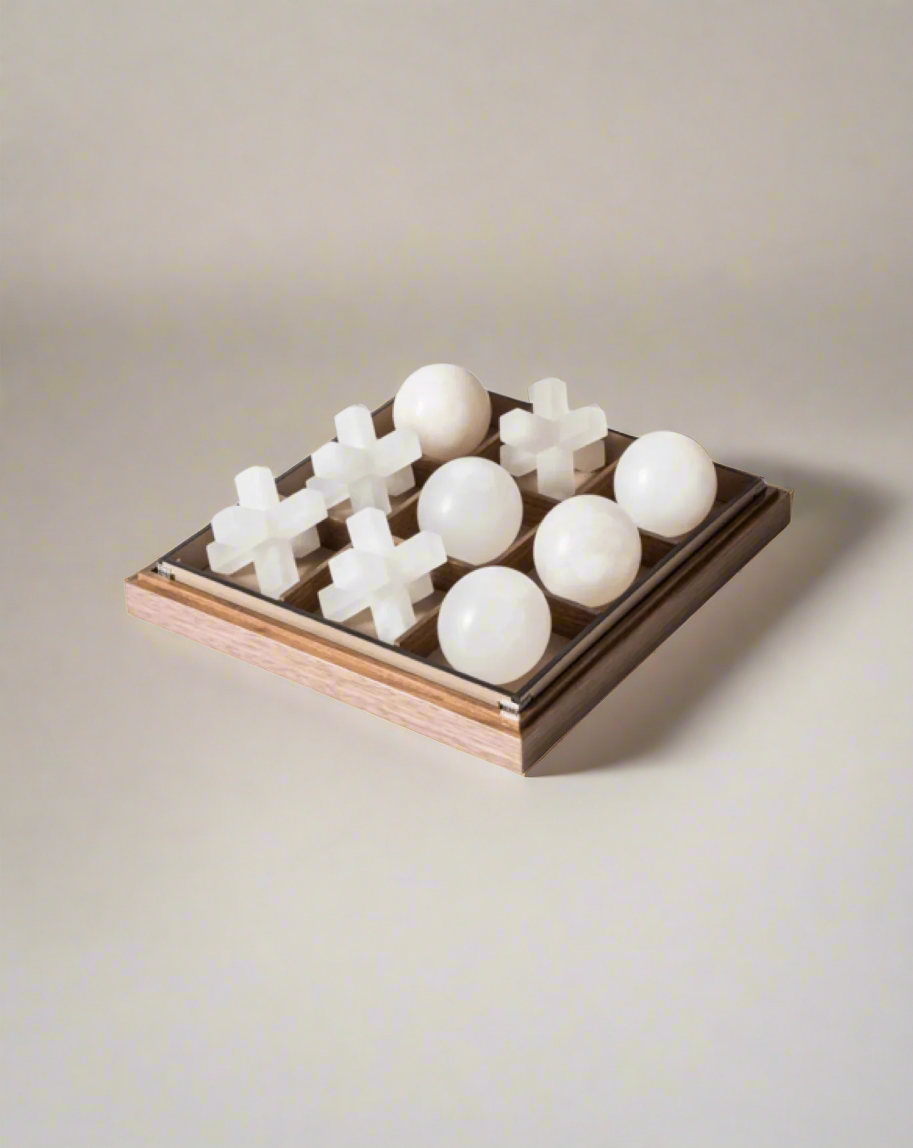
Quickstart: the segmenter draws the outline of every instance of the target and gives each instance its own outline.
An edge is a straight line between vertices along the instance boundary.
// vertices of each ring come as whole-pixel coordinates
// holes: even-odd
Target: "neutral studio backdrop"
[[[3,5],[3,397],[0,403],[2,876],[7,1101],[0,1136],[12,1148],[150,1148],[503,1145],[638,1148],[901,1148],[913,1119],[913,641],[913,224],[913,5],[897,0],[540,3],[8,0]],[[527,780],[519,778],[126,617],[121,580],[194,530],[231,499],[233,474],[254,462],[284,469],[330,436],[332,414],[352,401],[378,405],[419,364],[464,363],[492,388],[521,396],[536,378],[556,373],[627,432],[674,427],[699,438],[716,457],[796,488],[794,524],[601,705]]]

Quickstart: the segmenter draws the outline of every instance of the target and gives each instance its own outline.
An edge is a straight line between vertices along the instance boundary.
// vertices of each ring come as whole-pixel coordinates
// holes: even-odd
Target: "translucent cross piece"
[[[533,407],[532,412],[514,408],[500,418],[501,465],[516,477],[537,470],[538,492],[562,501],[575,493],[575,470],[594,471],[605,465],[605,444],[601,441],[607,434],[606,415],[597,405],[569,410],[566,384],[558,378],[546,378],[530,386],[529,394]]]
[[[240,504],[218,512],[212,520],[214,539],[207,547],[209,566],[216,573],[231,574],[253,563],[261,594],[277,599],[300,580],[295,559],[306,556],[321,545],[316,525],[328,516],[325,501],[318,491],[302,490],[281,501],[270,468],[255,466],[240,473],[235,480]]]
[[[378,637],[383,641],[393,642],[415,623],[413,604],[434,592],[430,572],[447,561],[443,542],[437,534],[425,530],[395,546],[386,516],[381,509],[366,508],[351,516],[347,522],[352,547],[335,555],[328,563],[333,584],[319,591],[320,607],[325,617],[340,622],[347,620],[366,608],[370,608]]]
[[[325,444],[312,455],[314,477],[308,480],[307,487],[322,492],[329,507],[349,499],[354,512],[371,507],[390,513],[390,496],[404,493],[416,484],[411,464],[421,456],[421,448],[417,434],[409,429],[396,430],[378,440],[370,412],[365,405],[352,405],[335,416],[338,441]]]

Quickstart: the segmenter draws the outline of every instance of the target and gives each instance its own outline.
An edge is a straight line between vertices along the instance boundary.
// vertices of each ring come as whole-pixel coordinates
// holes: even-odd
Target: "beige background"
[[[6,0],[4,15],[2,534],[2,823],[7,1079],[3,1143],[18,1148],[389,1145],[662,1148],[901,1147],[913,1119],[913,766],[911,640],[913,317],[913,5],[901,2],[329,3]],[[491,387],[521,396],[535,378],[557,373],[628,432],[668,426],[694,434],[719,458],[796,487],[795,524],[641,668],[526,781],[125,617],[120,580],[194,530],[231,498],[233,474],[252,462],[287,467],[329,436],[333,412],[350,402],[380,403],[416,365],[443,360],[467,364]]]

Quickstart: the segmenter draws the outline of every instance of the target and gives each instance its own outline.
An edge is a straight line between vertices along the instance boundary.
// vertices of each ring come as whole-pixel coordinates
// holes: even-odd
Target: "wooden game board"
[[[792,494],[755,476],[717,463],[718,498],[708,518],[695,531],[672,541],[642,531],[643,557],[640,572],[629,589],[606,608],[593,610],[546,593],[552,616],[553,635],[542,661],[521,680],[498,687],[450,669],[440,653],[436,633],[437,611],[446,590],[474,567],[452,559],[432,574],[436,594],[416,606],[416,624],[392,645],[378,641],[367,613],[343,625],[321,617],[317,591],[330,583],[328,560],[348,545],[347,506],[333,508],[318,529],[322,547],[299,562],[299,582],[278,601],[262,597],[249,570],[232,576],[215,575],[208,567],[205,547],[213,538],[209,525],[126,582],[127,608],[133,614],[494,763],[524,774],[693,612],[790,522]],[[533,540],[538,524],[555,502],[535,491],[535,474],[519,480],[525,508],[519,538],[492,565],[510,565],[534,577]],[[420,488],[438,464],[424,457],[414,465],[417,488],[394,499],[389,521],[395,539],[406,539],[418,530],[416,509]],[[609,430],[606,440],[606,467],[590,475],[578,475],[578,492],[612,496],[614,467],[632,436]],[[498,418],[507,410],[530,405],[492,392],[491,432],[475,453],[499,460]],[[278,478],[278,491],[284,498],[303,488],[313,472],[309,457]],[[373,414],[378,437],[392,431],[392,399]]]

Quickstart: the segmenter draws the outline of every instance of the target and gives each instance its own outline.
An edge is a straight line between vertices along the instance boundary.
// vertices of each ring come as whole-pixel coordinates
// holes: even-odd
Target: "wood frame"
[[[426,664],[424,658],[349,635],[313,616],[248,592],[233,592],[160,560],[125,581],[129,613],[513,771],[524,774],[633,669],[790,522],[792,493],[758,481],[744,484],[742,501],[734,498],[710,529],[673,547],[678,559],[659,581],[646,578],[622,611],[608,612],[580,632],[585,636],[544,674],[534,675],[535,689],[498,690]],[[492,395],[497,405],[526,406],[516,400]],[[280,477],[280,490],[306,463]],[[375,413],[375,422],[386,418],[387,404]],[[206,537],[205,530],[187,541],[185,547]],[[552,602],[553,617],[564,606]],[[528,562],[528,556],[519,552],[518,562]],[[411,511],[399,507],[400,519]]]

